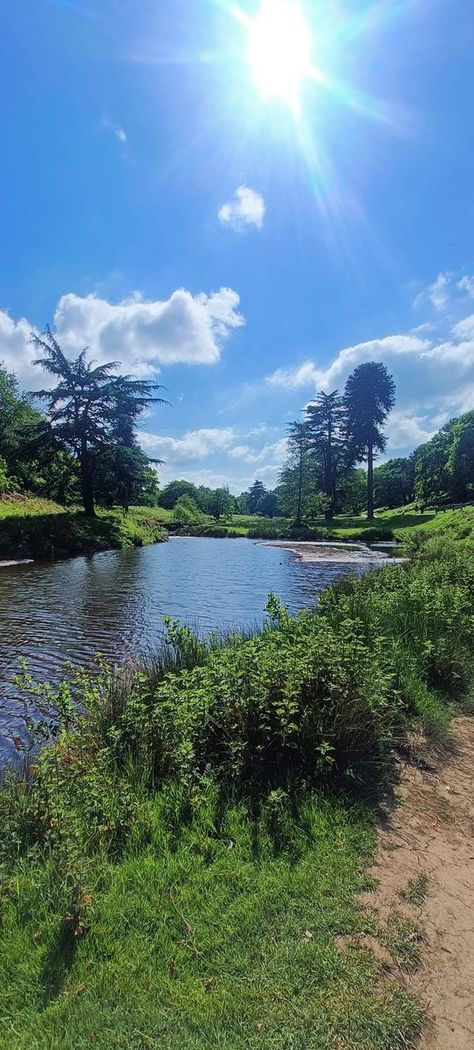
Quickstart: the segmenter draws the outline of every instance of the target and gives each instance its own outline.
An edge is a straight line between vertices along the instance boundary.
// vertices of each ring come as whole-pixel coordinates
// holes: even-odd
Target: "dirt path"
[[[365,902],[374,909],[384,929],[402,929],[408,960],[411,952],[420,952],[419,963],[412,974],[406,972],[411,966],[394,967],[392,948],[389,965],[392,971],[420,1001],[428,1019],[420,1043],[422,1050],[474,1050],[474,719],[463,718],[456,721],[453,751],[430,772],[404,767],[398,794],[400,805],[394,808],[379,836],[379,849],[373,874],[378,884],[375,892],[365,895]],[[418,943],[417,927],[422,935]]]

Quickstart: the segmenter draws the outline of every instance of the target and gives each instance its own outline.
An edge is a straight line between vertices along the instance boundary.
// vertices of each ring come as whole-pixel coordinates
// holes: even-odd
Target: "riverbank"
[[[432,535],[444,534],[459,539],[474,536],[474,507],[469,506],[456,510],[437,513],[428,510],[421,515],[413,506],[377,513],[374,523],[370,523],[363,517],[336,517],[330,526],[322,518],[296,530],[289,519],[268,519],[257,516],[234,515],[230,520],[218,522],[210,518],[201,522],[183,524],[173,520],[173,512],[159,507],[132,507],[125,517],[120,510],[104,511],[98,509],[96,519],[88,519],[79,511],[67,509],[50,501],[17,495],[0,498],[0,561],[30,558],[48,560],[81,554],[161,542],[171,535],[221,539],[242,537],[295,544],[327,543],[362,544],[397,541],[413,544]]]
[[[96,518],[88,518],[81,511],[69,510],[48,501],[17,497],[13,498],[4,497],[0,502],[0,562],[22,561],[26,559],[50,560],[83,554],[90,554],[111,549],[119,549],[165,541],[168,535],[159,522],[144,509],[132,515],[125,515],[117,511],[98,511]]]
[[[396,928],[391,942],[399,964],[393,970],[366,944],[351,944],[341,953],[341,938],[372,937],[378,932],[371,911],[360,903],[360,892],[369,887],[379,809],[374,803],[394,782],[400,748],[414,761],[427,760],[448,739],[451,712],[466,699],[472,682],[474,557],[470,543],[430,542],[412,565],[387,567],[360,580],[344,581],[324,594],[317,611],[292,618],[271,598],[269,627],[251,639],[199,642],[188,630],[169,625],[169,647],[147,672],[112,681],[103,667],[92,680],[75,680],[84,710],[80,718],[72,702],[71,683],[56,692],[25,680],[24,689],[35,694],[45,724],[48,710],[62,730],[55,743],[42,751],[30,781],[7,784],[0,790],[2,938],[0,949],[0,995],[4,1042],[24,1050],[167,1046],[171,1050],[198,1050],[218,1044],[239,1048],[393,1050],[414,1044],[422,1023],[422,1008],[399,974],[413,963],[411,930]]]
[[[429,508],[421,512],[413,504],[393,510],[377,511],[373,522],[368,522],[365,516],[336,516],[330,524],[322,518],[313,520],[297,528],[290,519],[278,518],[267,518],[257,515],[236,515],[218,522],[210,518],[199,522],[183,524],[173,520],[173,512],[159,507],[149,508],[148,513],[162,523],[165,528],[180,535],[221,538],[243,537],[273,541],[306,542],[335,542],[363,544],[381,542],[410,542],[418,534],[423,538],[442,533],[458,538],[474,537],[474,507],[470,505],[454,510],[438,511]]]

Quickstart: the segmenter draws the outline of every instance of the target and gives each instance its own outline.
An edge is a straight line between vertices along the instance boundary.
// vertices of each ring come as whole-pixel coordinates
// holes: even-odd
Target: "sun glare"
[[[248,24],[248,55],[255,82],[261,97],[265,99],[277,98],[285,102],[295,111],[299,109],[301,89],[304,79],[311,74],[311,36],[299,4],[293,0],[263,0],[257,16]]]

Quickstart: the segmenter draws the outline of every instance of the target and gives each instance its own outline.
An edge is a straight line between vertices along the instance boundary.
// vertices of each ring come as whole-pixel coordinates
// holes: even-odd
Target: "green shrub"
[[[331,530],[324,527],[315,528],[305,525],[300,526],[295,526],[291,527],[288,533],[289,538],[296,540],[321,541],[328,541],[335,538],[335,533]]]
[[[203,524],[205,525],[195,524],[197,525],[187,526],[180,530],[180,535],[187,536],[218,538],[232,538],[233,534],[227,527],[214,524]]]
[[[368,527],[364,529],[359,538],[365,542],[381,542],[385,541],[389,542],[394,540],[394,536],[392,529],[372,527]]]
[[[248,529],[248,538],[253,539],[263,539],[272,540],[285,539],[288,534],[280,528],[271,524],[267,524],[262,522],[262,524]]]

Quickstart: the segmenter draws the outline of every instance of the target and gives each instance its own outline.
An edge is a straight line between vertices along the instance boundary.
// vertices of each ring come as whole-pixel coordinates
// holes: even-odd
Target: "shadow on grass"
[[[78,940],[76,934],[78,927],[74,920],[74,908],[72,917],[63,918],[59,931],[46,957],[41,980],[43,987],[42,1005],[44,1010],[57,998],[72,967],[76,953]]]

